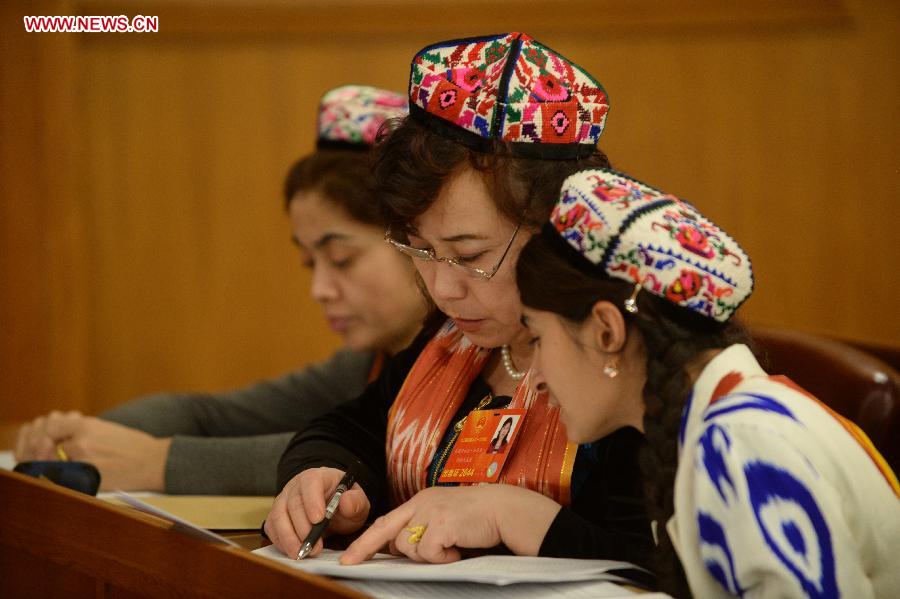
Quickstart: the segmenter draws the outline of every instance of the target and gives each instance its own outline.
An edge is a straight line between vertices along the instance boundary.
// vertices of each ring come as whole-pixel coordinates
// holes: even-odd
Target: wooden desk
[[[0,597],[185,597],[301,597],[333,599],[360,598],[365,596],[331,580],[293,570],[242,550],[208,543],[170,529],[170,524],[49,483],[10,472],[0,471]]]

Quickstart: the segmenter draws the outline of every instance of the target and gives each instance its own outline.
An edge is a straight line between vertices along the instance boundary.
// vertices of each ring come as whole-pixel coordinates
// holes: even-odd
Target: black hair
[[[409,117],[398,124],[392,123],[394,130],[375,148],[373,169],[379,202],[385,213],[385,219],[393,231],[405,232],[410,222],[429,208],[442,188],[451,177],[468,167],[482,174],[499,212],[510,221],[536,228],[547,219],[565,178],[579,170],[591,167],[609,167],[609,160],[599,148],[593,155],[581,159],[553,160],[520,157],[513,154],[509,144],[495,141],[490,152],[474,150],[437,133]]]
[[[361,223],[379,226],[383,225],[382,214],[374,198],[372,174],[370,166],[371,152],[334,149],[319,149],[302,158],[292,165],[285,179],[283,190],[284,207],[287,209],[297,193],[303,191],[318,191],[330,201],[344,209],[350,216]]]
[[[633,314],[624,310],[624,303],[634,292],[634,283],[602,276],[561,256],[553,242],[543,235],[536,235],[524,246],[517,264],[517,281],[523,305],[530,308],[554,313],[573,323],[581,323],[586,319],[597,301],[608,301],[619,308],[630,332],[639,334],[646,353],[646,381],[643,389],[645,443],[640,458],[649,518],[655,520],[658,543],[654,558],[656,573],[661,589],[677,597],[691,596],[685,577],[666,530],[666,524],[674,511],[673,499],[678,450],[678,435],[684,404],[691,391],[691,380],[687,368],[708,350],[727,347],[734,343],[748,343],[748,336],[743,326],[733,319],[725,324],[697,314],[643,290],[636,297],[638,312]]]
[[[512,430],[513,418],[511,417],[506,417],[497,430],[497,435],[491,440],[491,444],[493,444],[500,439],[500,435],[503,428],[508,424],[510,425],[510,429],[506,434],[503,439],[504,441],[508,441],[508,438]]]

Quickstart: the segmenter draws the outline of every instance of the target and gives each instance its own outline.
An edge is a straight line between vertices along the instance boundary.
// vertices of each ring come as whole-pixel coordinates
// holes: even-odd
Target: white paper
[[[223,543],[236,548],[242,548],[239,544],[227,538],[192,523],[157,507],[146,503],[134,496],[121,491],[117,491],[112,494],[118,499],[140,511],[163,519],[176,524],[173,528],[208,541],[214,542]]]
[[[161,495],[161,493],[149,491],[130,491],[126,494],[133,498],[139,499]],[[105,500],[118,499],[118,495],[125,492],[119,491],[102,491],[97,493],[96,498]]]
[[[419,563],[406,558],[378,553],[372,560],[351,566],[341,565],[338,561],[342,552],[327,549],[315,557],[297,561],[284,555],[273,544],[253,552],[258,555],[276,560],[291,567],[312,573],[342,578],[393,581],[472,582],[502,586],[517,583],[550,583],[554,582],[601,581],[626,582],[611,571],[619,569],[633,569],[637,567],[627,562],[499,555],[477,557],[446,564],[429,564]]]
[[[17,462],[14,457],[14,452],[11,450],[4,450],[0,452],[0,469],[9,470],[13,470]]]
[[[340,583],[378,599],[420,599],[425,596],[431,599],[455,599],[476,597],[482,599],[612,599],[640,597],[640,599],[661,599],[669,596],[660,594],[639,594],[611,582],[601,581],[593,581],[562,583],[525,583],[503,586],[492,586],[476,583],[367,581],[351,580],[342,580]]]

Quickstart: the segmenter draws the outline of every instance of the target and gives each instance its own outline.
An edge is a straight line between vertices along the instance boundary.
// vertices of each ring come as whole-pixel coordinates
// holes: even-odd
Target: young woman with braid
[[[749,258],[733,239],[687,203],[617,172],[602,169],[579,172],[565,182],[549,223],[522,249],[517,266],[517,281],[534,347],[532,375],[558,405],[571,440],[586,443],[626,426],[644,431],[647,440],[642,463],[657,540],[656,565],[661,585],[675,596],[718,597],[893,597],[900,588],[900,504],[896,477],[862,432],[785,377],[766,375],[747,348],[745,334],[731,316],[750,294],[754,283]]]

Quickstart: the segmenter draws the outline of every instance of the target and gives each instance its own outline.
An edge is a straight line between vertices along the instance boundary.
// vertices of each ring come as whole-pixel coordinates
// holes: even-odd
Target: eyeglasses
[[[464,264],[465,259],[460,257],[439,257],[433,248],[423,249],[413,247],[396,240],[391,235],[390,229],[385,233],[384,240],[402,253],[413,258],[429,262],[445,262],[462,270],[471,276],[478,277],[489,280],[494,276],[501,266],[510,249],[515,238],[521,226],[520,222],[516,227],[500,259],[492,269],[488,270]]]

